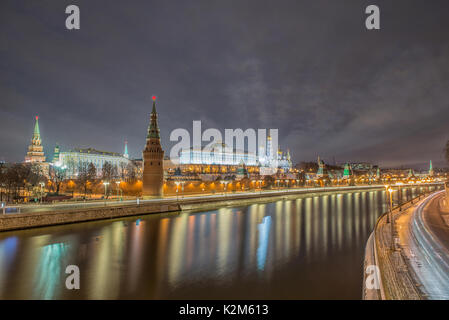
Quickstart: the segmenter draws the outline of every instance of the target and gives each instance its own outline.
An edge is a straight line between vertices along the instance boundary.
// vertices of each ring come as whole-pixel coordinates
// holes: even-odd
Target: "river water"
[[[318,196],[303,195],[293,200],[285,200],[268,203],[222,208],[217,210],[144,216],[0,233],[0,299],[360,299],[362,290],[364,247],[379,215],[387,210],[385,190],[366,191],[331,193]],[[70,265],[77,265],[80,271],[80,290],[66,290],[66,267]],[[401,197],[405,200],[417,195],[425,188],[403,188]]]

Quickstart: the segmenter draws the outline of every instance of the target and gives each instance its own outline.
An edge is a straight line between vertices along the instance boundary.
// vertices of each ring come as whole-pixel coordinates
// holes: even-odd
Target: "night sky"
[[[279,144],[283,149],[290,148],[294,162],[314,160],[319,154],[326,162],[367,161],[384,166],[405,166],[424,167],[432,159],[437,166],[445,165],[442,148],[449,137],[449,1],[360,1],[311,1],[244,1],[197,1],[143,1],[58,0],[46,1],[0,0],[0,160],[22,161],[32,135],[35,115],[39,115],[41,132],[47,159],[51,159],[53,147],[57,142],[65,149],[73,147],[93,147],[101,150],[123,152],[124,139],[128,140],[131,157],[140,157],[144,146],[152,95],[157,96],[163,148],[169,153],[171,130],[178,128],[192,129],[192,120],[203,120],[203,129],[247,128],[279,128]],[[381,12],[381,31],[368,31],[365,27],[365,7],[370,4],[379,5]],[[65,28],[65,7],[70,4],[79,5],[81,13],[81,30],[71,32]]]

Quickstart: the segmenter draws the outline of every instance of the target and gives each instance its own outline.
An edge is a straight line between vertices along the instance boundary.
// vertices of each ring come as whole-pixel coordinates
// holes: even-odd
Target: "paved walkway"
[[[417,283],[421,296],[430,299],[449,299],[449,227],[446,222],[449,216],[449,210],[446,202],[445,191],[441,191],[433,194],[420,203],[413,211],[408,214],[402,215],[396,220],[400,246],[403,254],[408,263],[410,274]]]
[[[393,238],[391,235],[391,223],[387,223],[387,218],[385,215],[379,222],[374,232],[377,257],[377,264],[380,270],[381,280],[383,290],[382,295],[383,299],[392,300],[419,300],[423,298],[418,289],[419,285],[409,271],[407,262],[397,245],[393,251],[391,242],[397,242],[397,233],[393,231]],[[393,215],[395,221],[398,217],[409,216],[415,208],[415,204],[410,203],[405,211],[394,210]]]

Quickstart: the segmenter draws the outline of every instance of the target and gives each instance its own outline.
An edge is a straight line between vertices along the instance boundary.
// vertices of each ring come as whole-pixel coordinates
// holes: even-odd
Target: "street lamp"
[[[385,189],[385,194],[387,205],[389,205],[388,193],[389,185],[384,185]],[[389,215],[387,215],[387,223],[389,223],[390,222]]]
[[[396,185],[398,185],[398,201],[399,211],[403,210],[402,209],[402,191],[401,186],[405,184],[402,182],[397,182]]]
[[[185,181],[181,181],[180,184],[181,184],[181,188],[182,198],[184,197],[184,193],[183,195]]]
[[[390,230],[391,236],[391,249],[394,250],[394,239],[393,235],[394,227],[393,210],[392,193],[395,191],[391,188],[388,189],[390,196],[390,222],[391,220],[390,226],[391,232]]]
[[[180,182],[179,181],[175,181],[176,186],[176,190],[177,202],[179,200],[179,196],[178,191]]]
[[[260,196],[262,192],[262,184],[263,180],[259,180],[260,190]]]
[[[109,184],[109,182],[103,182],[103,184],[105,188],[105,200],[106,202],[107,192],[107,187]]]
[[[120,200],[119,197],[120,185],[121,181],[116,181],[117,187],[117,200],[119,201]]]
[[[221,184],[224,184],[224,189],[223,187],[224,194],[226,197],[227,185],[229,182],[230,181],[223,180],[219,182],[221,182]]]
[[[42,182],[40,182],[41,191],[40,192],[40,204],[42,204],[43,191],[43,187],[46,185]]]

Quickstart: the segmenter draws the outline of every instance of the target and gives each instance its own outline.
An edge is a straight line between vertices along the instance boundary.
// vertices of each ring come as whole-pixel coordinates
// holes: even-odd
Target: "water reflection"
[[[378,216],[388,208],[384,190],[336,193],[317,196],[304,196],[289,200],[202,212],[147,216],[109,221],[103,221],[14,232],[0,234],[0,298],[43,299],[91,299],[144,298],[148,299],[179,298],[193,299],[200,298],[272,298],[276,299],[325,298],[360,299],[364,245]],[[65,267],[71,264],[79,265],[81,273],[81,290],[68,291],[65,287]],[[402,194],[395,192],[394,200],[396,204],[400,196],[405,201],[420,192],[421,188],[403,188]]]

